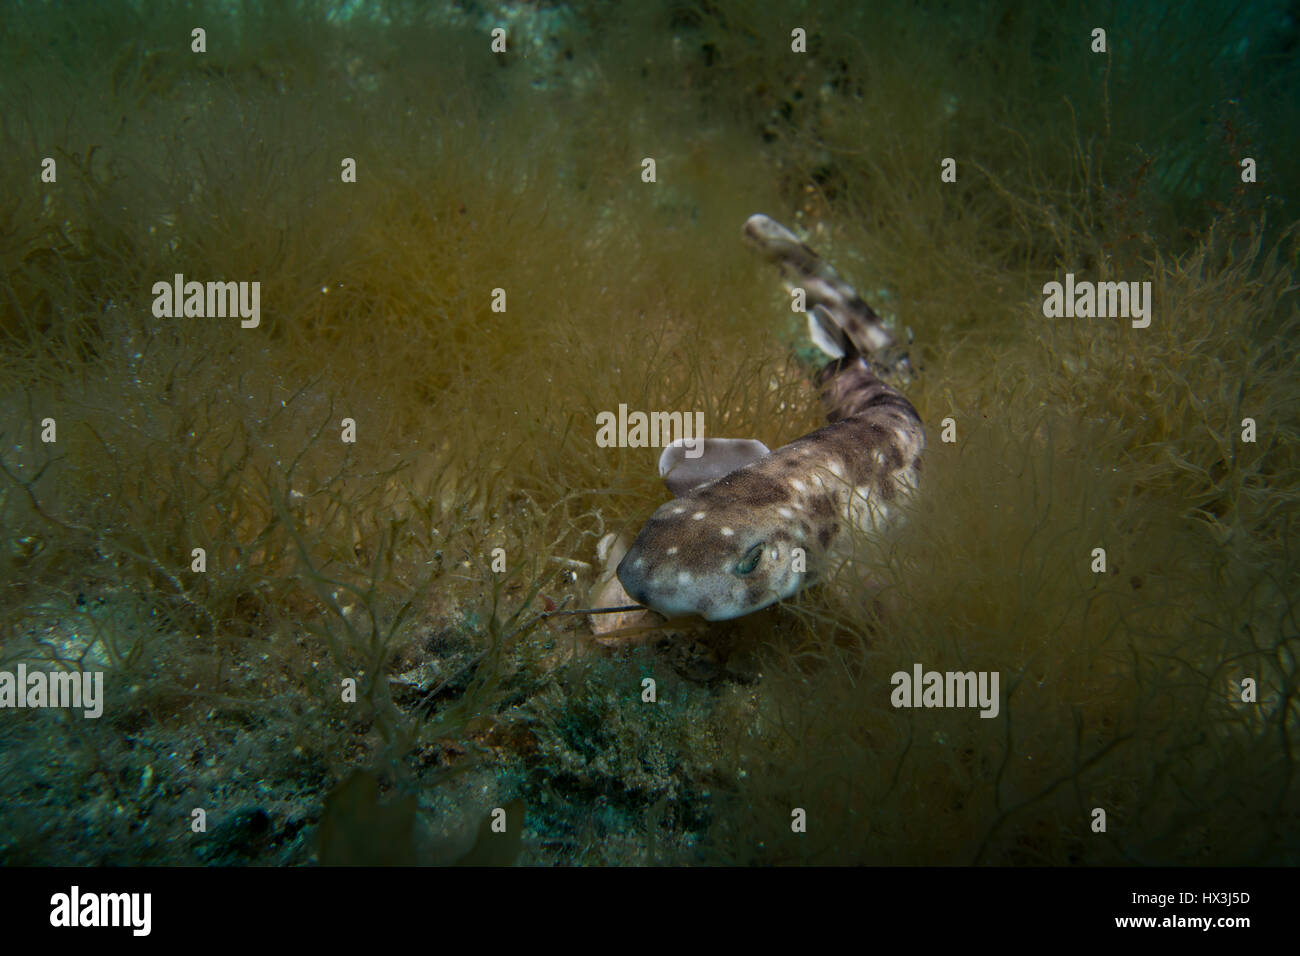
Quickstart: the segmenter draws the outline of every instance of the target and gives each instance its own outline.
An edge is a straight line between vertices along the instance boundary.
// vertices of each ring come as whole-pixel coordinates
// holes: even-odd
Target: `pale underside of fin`
[[[626,538],[610,532],[603,537],[597,545],[598,558],[603,564],[603,570],[590,596],[591,607],[598,609],[629,606],[637,603],[624,589],[616,574],[616,569],[629,548]],[[592,614],[589,618],[593,633],[599,642],[605,634],[629,628],[647,626],[651,619],[647,610],[603,614]]]
[[[806,313],[809,334],[814,344],[830,359],[842,359],[846,356],[845,334],[828,311],[819,304],[810,312]]]
[[[749,439],[705,438],[686,441],[678,439],[664,449],[659,462],[659,474],[674,497],[682,497],[697,488],[716,480],[769,454],[769,449],[760,441]]]

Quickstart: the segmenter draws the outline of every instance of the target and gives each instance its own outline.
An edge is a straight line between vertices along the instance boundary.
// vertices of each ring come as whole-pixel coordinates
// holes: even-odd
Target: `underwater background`
[[[0,18],[0,669],[103,673],[103,710],[0,708],[0,864],[415,863],[628,864],[1294,864],[1300,861],[1300,585],[1297,189],[1300,184],[1300,5],[1292,2],[505,2],[5,3]],[[759,438],[773,449],[821,425],[820,405],[791,351],[792,313],[774,270],[742,247],[741,224],[756,211],[790,225],[912,339],[913,401],[929,435],[920,490],[894,533],[859,542],[853,561],[794,599],[733,622],[682,621],[594,639],[591,618],[541,614],[592,605],[606,534],[630,536],[665,498],[653,449],[598,445],[597,414],[619,409],[703,411],[710,435]],[[1001,674],[1000,713],[891,705],[891,675],[915,666]],[[1044,317],[1043,286],[1066,277],[1152,283],[1152,320]],[[186,280],[260,282],[260,319],[155,316],[154,283]]]

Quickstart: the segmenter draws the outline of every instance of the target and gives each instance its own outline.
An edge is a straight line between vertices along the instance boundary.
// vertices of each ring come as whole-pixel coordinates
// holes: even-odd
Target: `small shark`
[[[786,599],[813,582],[830,563],[847,553],[853,531],[878,532],[887,525],[898,502],[916,487],[925,440],[921,420],[911,402],[879,376],[893,371],[904,377],[911,372],[892,335],[873,310],[833,268],[783,226],[762,214],[748,218],[743,232],[749,244],[781,268],[788,288],[805,290],[809,336],[828,361],[815,375],[829,424],[772,452],[755,440],[706,438],[702,455],[688,458],[682,441],[665,448],[658,467],[675,499],[655,510],[616,568],[618,580],[631,599],[668,617],[696,614],[713,621],[737,618]]]

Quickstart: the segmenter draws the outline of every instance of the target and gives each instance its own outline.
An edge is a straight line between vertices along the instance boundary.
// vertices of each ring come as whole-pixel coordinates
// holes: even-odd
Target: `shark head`
[[[804,586],[804,574],[794,569],[801,565],[794,558],[798,543],[780,523],[768,528],[751,509],[695,497],[682,497],[664,504],[651,516],[617,568],[617,575],[627,593],[638,602],[668,617],[697,614],[708,620],[727,620],[745,615],[791,596]]]
[[[687,457],[680,446],[669,446],[660,461],[660,473],[677,498],[662,505],[650,517],[617,568],[617,575],[629,597],[668,617],[697,614],[709,620],[725,620],[743,616],[791,596],[806,584],[803,555],[797,550],[805,544],[798,522],[791,524],[795,503],[784,483],[774,475],[767,447],[753,440],[705,439],[704,456]]]

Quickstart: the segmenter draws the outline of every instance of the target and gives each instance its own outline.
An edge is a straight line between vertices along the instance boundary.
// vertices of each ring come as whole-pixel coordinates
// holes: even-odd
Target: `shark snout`
[[[670,618],[686,614],[699,613],[700,609],[693,593],[677,584],[659,580],[651,570],[651,561],[634,546],[619,564],[616,574],[626,593],[637,603]]]
[[[644,606],[649,606],[649,591],[645,577],[639,570],[644,563],[633,548],[624,557],[616,569],[616,574],[626,593],[636,602]]]

